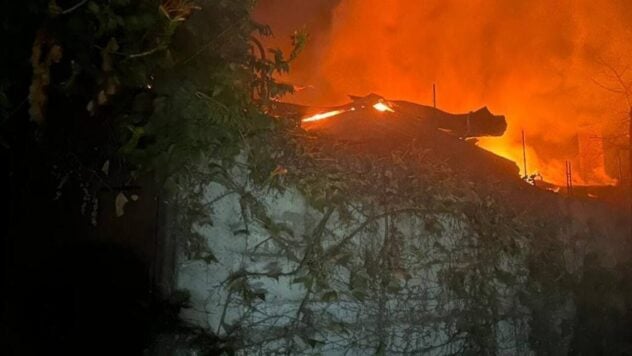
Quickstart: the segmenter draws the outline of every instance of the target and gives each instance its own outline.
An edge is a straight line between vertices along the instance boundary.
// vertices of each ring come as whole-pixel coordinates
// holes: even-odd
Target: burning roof
[[[381,123],[395,130],[402,125],[416,127],[421,130],[441,130],[454,136],[464,138],[487,136],[502,136],[507,128],[505,116],[494,115],[485,107],[478,110],[462,114],[452,114],[432,107],[405,101],[390,101],[376,94],[370,94],[364,97],[350,96],[351,102],[342,106],[323,108],[317,108],[288,104],[282,104],[273,113],[278,115],[285,116],[292,114],[301,116],[301,125],[308,130],[316,129],[321,130],[326,130],[339,128],[346,125],[343,121],[353,120],[355,116],[366,116],[368,121],[371,117],[389,119],[388,123]],[[352,132],[345,131],[338,133],[343,136],[349,136]],[[382,113],[382,116],[376,116],[375,113]],[[364,122],[363,124],[371,125],[371,122]]]
[[[565,161],[573,160],[577,183],[592,185],[614,184],[613,178],[619,178],[618,149],[608,143],[601,149],[605,167],[593,167],[593,150],[568,153],[577,149],[577,133],[587,125],[596,132],[592,136],[626,137],[619,115],[627,106],[603,86],[617,87],[608,67],[624,72],[632,50],[628,29],[632,12],[632,1],[517,1],[495,0],[456,1],[368,0],[315,0],[309,1],[271,0],[258,2],[258,19],[275,29],[275,38],[270,38],[269,47],[282,47],[294,30],[306,24],[311,43],[282,81],[309,86],[293,96],[291,100],[312,105],[326,105],[344,102],[347,93],[362,93],[372,90],[388,98],[400,98],[416,102],[428,102],[434,95],[433,85],[441,108],[454,112],[477,108],[484,103],[504,113],[512,121],[503,137],[479,140],[480,146],[521,164],[526,150],[530,170],[522,175],[541,174],[546,180],[559,185],[565,185]],[[523,148],[522,141],[523,129],[527,138]],[[624,173],[628,164],[623,160]]]
[[[432,107],[405,101],[389,100],[377,94],[372,94],[362,97],[350,96],[351,103],[334,107],[311,107],[278,102],[274,104],[271,114],[278,116],[295,118],[305,130],[312,132],[325,139],[352,144],[356,152],[377,152],[386,153],[412,141],[448,164],[456,172],[466,175],[470,179],[491,182],[500,182],[504,185],[514,183],[525,186],[518,167],[515,162],[497,155],[470,142],[472,138],[487,136],[501,136],[505,133],[507,126],[504,116],[492,114],[486,107],[468,113],[458,114],[448,113]],[[601,198],[613,195],[611,187],[596,187],[584,186],[574,192],[573,196],[582,197]],[[566,193],[560,186],[539,179],[534,185],[543,190]],[[616,199],[608,198],[607,201],[616,202]]]
[[[377,94],[371,94],[363,97],[351,96],[351,103],[334,107],[311,107],[277,102],[271,113],[277,116],[297,118],[304,129],[327,139],[353,144],[356,150],[385,150],[395,149],[402,143],[414,141],[435,156],[443,159],[457,170],[472,175],[487,178],[492,172],[496,175],[506,175],[512,179],[519,178],[519,170],[515,163],[478,147],[464,139],[486,136],[502,136],[507,126],[504,116],[494,115],[485,107],[468,113],[458,114],[448,113],[432,107],[405,101],[389,100]]]

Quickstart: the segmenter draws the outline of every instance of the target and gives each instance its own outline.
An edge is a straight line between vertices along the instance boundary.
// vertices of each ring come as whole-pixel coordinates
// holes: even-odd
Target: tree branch
[[[74,11],[88,2],[88,0],[83,0],[78,3],[67,9],[62,11],[61,14],[64,15],[65,15]]]

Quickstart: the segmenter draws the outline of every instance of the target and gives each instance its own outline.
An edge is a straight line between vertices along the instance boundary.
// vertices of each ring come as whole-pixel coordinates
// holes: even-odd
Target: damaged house
[[[581,282],[587,251],[594,251],[597,259],[614,265],[624,257],[614,246],[621,246],[625,229],[621,217],[598,204],[570,199],[536,188],[522,180],[516,164],[482,149],[470,142],[478,136],[502,135],[507,126],[504,117],[491,114],[487,108],[464,114],[450,114],[431,107],[389,99],[374,95],[353,98],[349,104],[330,108],[314,108],[276,102],[269,112],[282,120],[296,121],[303,129],[292,129],[306,155],[278,155],[279,166],[267,178],[284,182],[279,190],[259,189],[253,180],[249,152],[242,152],[235,165],[224,171],[223,183],[203,184],[202,202],[208,218],[190,227],[212,258],[199,259],[189,245],[181,248],[175,267],[176,287],[190,293],[190,306],[182,312],[182,317],[235,346],[240,354],[264,353],[323,354],[497,354],[566,353],[583,342],[578,331],[582,322],[575,317],[581,301],[569,286]]]

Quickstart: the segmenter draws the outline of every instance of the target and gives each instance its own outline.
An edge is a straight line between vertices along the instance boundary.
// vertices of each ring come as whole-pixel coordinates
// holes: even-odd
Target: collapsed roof
[[[376,94],[370,94],[364,97],[350,96],[351,102],[344,105],[332,107],[312,107],[283,103],[278,103],[273,110],[273,114],[284,116],[299,115],[302,119],[304,128],[309,129],[316,128],[320,130],[327,130],[341,127],[350,122],[354,121],[354,116],[370,114],[375,114],[375,111],[387,113],[391,119],[386,125],[394,129],[403,125],[414,126],[428,130],[441,130],[454,136],[464,138],[488,136],[502,136],[507,128],[505,117],[501,115],[493,115],[486,106],[470,113],[456,114],[448,113],[433,107],[398,100],[390,101]],[[348,136],[351,132],[340,132],[343,136]],[[336,119],[326,120],[334,117]]]
[[[389,151],[404,143],[413,141],[428,151],[434,156],[443,160],[457,172],[464,173],[472,178],[512,180],[520,181],[519,169],[515,163],[477,146],[469,139],[484,136],[502,136],[507,128],[505,116],[492,114],[486,107],[465,114],[452,114],[432,107],[399,100],[388,100],[376,94],[372,94],[362,97],[350,96],[351,102],[344,105],[332,107],[313,107],[284,103],[275,103],[270,112],[273,116],[296,118],[305,130],[316,133],[323,138],[351,144],[355,150],[366,151]]]

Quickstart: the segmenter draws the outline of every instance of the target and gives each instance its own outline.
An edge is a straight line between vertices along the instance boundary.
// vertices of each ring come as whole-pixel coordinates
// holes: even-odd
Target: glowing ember
[[[329,118],[343,113],[349,110],[335,110],[333,111],[332,111],[321,113],[302,119],[302,122],[310,122],[317,121]]]
[[[374,110],[375,109],[381,112],[394,112],[394,110],[383,102],[379,102],[373,105]]]

